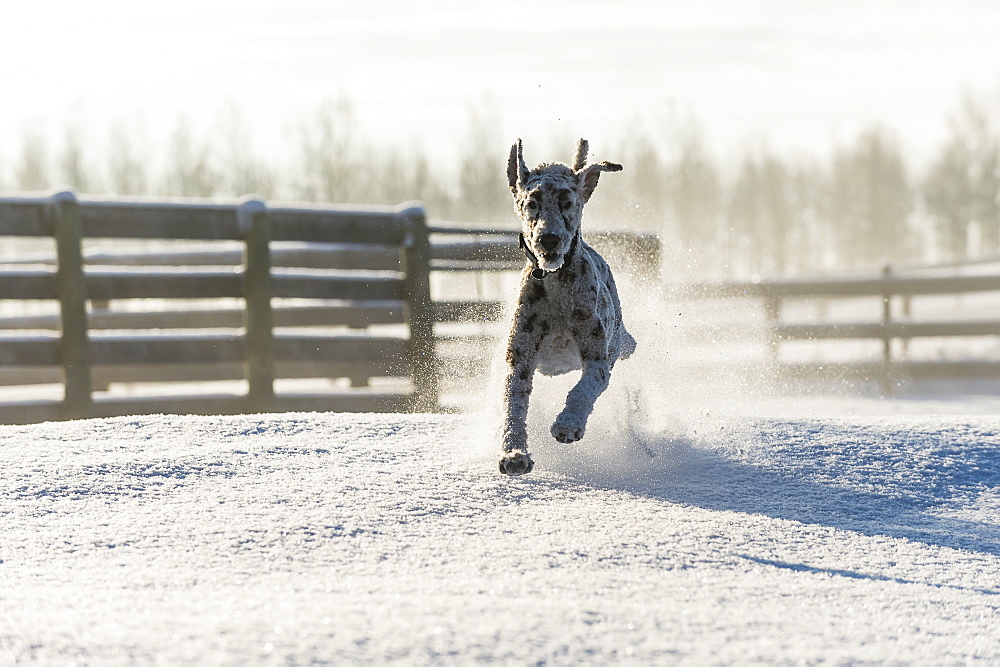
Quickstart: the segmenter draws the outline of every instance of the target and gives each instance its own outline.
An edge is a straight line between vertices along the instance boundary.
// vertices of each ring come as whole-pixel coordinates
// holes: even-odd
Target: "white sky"
[[[387,143],[414,142],[444,159],[459,152],[472,106],[489,108],[501,149],[516,135],[543,146],[530,159],[564,158],[546,154],[555,137],[569,144],[575,136],[588,136],[598,153],[640,123],[661,127],[672,112],[695,117],[716,149],[724,152],[765,137],[780,150],[820,153],[874,122],[896,129],[915,158],[925,158],[944,136],[947,118],[965,88],[993,96],[1000,88],[1000,4],[994,1],[726,0],[694,4],[660,0],[451,1],[418,3],[388,0],[346,3],[317,0],[174,0],[162,3],[34,0],[5,6],[0,48],[4,74],[0,108],[0,160],[17,152],[27,128],[45,134],[56,145],[68,127],[81,129],[85,147],[100,145],[114,123],[138,127],[153,145],[169,134],[182,116],[203,133],[217,130],[226,108],[238,108],[258,153],[280,155],[300,124],[313,115],[323,100],[349,95],[366,136]]]

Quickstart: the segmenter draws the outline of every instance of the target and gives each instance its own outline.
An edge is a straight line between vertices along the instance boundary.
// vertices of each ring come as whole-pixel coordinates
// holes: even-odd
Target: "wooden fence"
[[[272,206],[259,202],[92,200],[62,192],[52,197],[0,197],[0,244],[13,237],[54,239],[55,248],[0,254],[0,298],[39,306],[0,311],[0,386],[63,385],[62,398],[0,397],[0,424],[156,412],[206,414],[309,410],[358,411],[433,411],[441,408],[442,381],[482,376],[488,351],[502,331],[505,295],[502,290],[431,299],[431,276],[466,275],[481,283],[485,276],[520,271],[524,261],[513,230],[477,229],[468,225],[428,226],[421,207],[367,208]],[[596,234],[587,241],[647,266],[659,266],[659,244],[655,237],[629,234]],[[242,382],[207,394],[204,383]],[[112,386],[141,386],[145,392],[108,391]]]
[[[4,327],[20,329],[0,342],[0,367],[9,372],[8,380],[43,379],[45,370],[59,372],[64,386],[63,400],[15,400],[0,405],[0,421],[8,423],[152,412],[219,413],[302,410],[432,410],[437,404],[428,277],[428,234],[422,208],[356,210],[299,207],[269,207],[257,200],[238,203],[105,201],[81,200],[68,192],[49,197],[13,197],[0,199],[0,237],[53,237],[55,242],[56,267],[19,263],[0,267],[0,299],[58,302],[57,320],[46,322],[32,315],[7,319]],[[239,242],[236,264],[189,267],[151,266],[107,266],[96,256],[85,264],[85,240]],[[209,395],[177,393],[150,397],[95,395],[94,389],[113,382],[244,379],[246,393]],[[356,377],[411,378],[410,389],[276,394],[275,383],[279,378]],[[336,244],[336,251],[325,253],[323,268],[298,267],[272,270],[270,246],[288,241]],[[404,325],[405,332],[358,335],[295,330],[312,324],[334,325],[358,321]],[[140,311],[114,311],[106,304],[144,302]],[[211,307],[176,308],[178,302],[213,300]],[[243,302],[236,309],[219,309],[224,300]]]
[[[955,339],[960,342],[986,337],[1000,346],[1000,273],[979,271],[967,275],[947,270],[894,272],[888,266],[878,275],[823,278],[783,279],[705,284],[692,288],[692,292],[703,298],[747,297],[760,300],[766,314],[766,330],[772,364],[788,377],[848,377],[877,381],[886,393],[901,382],[918,379],[937,379],[1000,378],[1000,358],[985,358],[974,355],[961,358],[921,358],[910,353],[912,342],[918,339]],[[805,342],[820,343],[834,341],[875,341],[880,349],[877,358],[843,361],[798,361],[783,359],[782,348],[788,344]],[[944,316],[934,313],[934,308],[915,309],[913,304],[944,296],[954,299],[970,299],[974,295],[982,299],[982,306],[970,305]],[[835,303],[848,301],[876,307],[845,309],[854,314],[845,319],[834,319],[828,316]],[[791,316],[795,304],[813,304],[813,317]],[[856,311],[867,311],[869,318],[858,317]]]

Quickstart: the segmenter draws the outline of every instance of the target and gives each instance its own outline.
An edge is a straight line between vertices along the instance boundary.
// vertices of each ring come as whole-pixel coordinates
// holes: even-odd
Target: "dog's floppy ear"
[[[529,173],[523,158],[522,142],[520,138],[512,145],[508,161],[507,171],[509,187],[512,193],[516,194],[526,180]]]
[[[596,188],[599,178],[601,172],[615,172],[623,170],[620,164],[605,161],[596,163],[576,171],[585,203],[588,201]]]

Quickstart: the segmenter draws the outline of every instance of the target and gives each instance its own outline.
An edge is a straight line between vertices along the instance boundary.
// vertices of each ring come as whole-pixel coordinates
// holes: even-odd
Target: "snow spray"
[[[747,363],[748,356],[762,347],[750,334],[732,331],[733,304],[690,299],[678,288],[664,287],[658,276],[644,275],[609,255],[622,302],[625,325],[639,343],[633,357],[616,362],[608,388],[598,400],[582,441],[561,445],[550,436],[550,425],[564,405],[566,395],[581,375],[579,371],[556,377],[535,376],[528,415],[528,443],[536,465],[534,473],[557,473],[586,483],[623,485],[667,482],[671,473],[683,466],[692,447],[745,449],[749,434],[742,425],[750,411],[744,408],[769,388],[768,372],[761,373],[759,354],[753,364]],[[474,444],[468,453],[492,473],[499,451],[503,412],[505,337],[492,349],[489,380],[480,389],[483,395],[469,412],[469,438]],[[514,303],[510,302],[505,322],[509,322]]]

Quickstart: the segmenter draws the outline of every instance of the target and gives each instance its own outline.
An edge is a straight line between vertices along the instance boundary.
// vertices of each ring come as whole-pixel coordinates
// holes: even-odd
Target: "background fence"
[[[398,411],[455,409],[482,383],[507,325],[506,309],[524,263],[515,232],[455,223],[429,225],[420,206],[358,208],[267,205],[262,202],[92,200],[62,192],[52,197],[0,197],[0,423],[145,413],[232,413],[303,410]],[[721,324],[695,315],[687,333],[716,344],[729,332],[743,344],[763,349],[761,363],[781,377],[855,379],[878,382],[885,392],[908,380],[927,378],[1000,378],[1000,267],[982,265],[812,279],[780,279],[688,285],[674,290],[671,297],[705,306],[740,301],[740,308],[720,307],[730,317]],[[659,282],[660,244],[657,237],[620,232],[588,234],[586,240],[611,259],[617,271]],[[701,325],[714,327],[710,336],[701,333]]]
[[[4,318],[0,360],[4,382],[27,385],[62,376],[63,396],[57,400],[24,398],[0,404],[0,421],[13,422],[151,412],[231,413],[279,410],[398,410],[435,408],[437,402],[427,264],[427,234],[423,211],[418,207],[354,210],[332,208],[269,207],[255,200],[234,204],[79,200],[70,192],[47,198],[7,198],[0,200],[0,235],[54,239],[54,251],[6,264],[0,270],[0,298],[43,303],[30,313]],[[396,378],[396,383],[356,390],[275,392],[276,382],[289,378]],[[184,253],[146,256],[136,248],[190,249],[192,240],[202,252],[235,242],[236,251],[200,263]],[[98,390],[119,382],[155,384],[157,390],[126,394]],[[354,334],[329,327],[393,323],[399,330]],[[287,244],[284,267],[272,267],[270,249]],[[226,380],[240,380],[242,387],[206,394],[203,390]],[[328,244],[320,259],[298,244]],[[104,243],[112,251],[88,252],[94,243]]]
[[[980,264],[967,266],[917,267],[896,271],[887,266],[879,274],[716,283],[688,286],[685,290],[702,299],[751,299],[763,308],[763,337],[768,365],[785,378],[816,380],[826,378],[872,381],[886,393],[909,381],[933,379],[1000,379],[1000,265]]]

